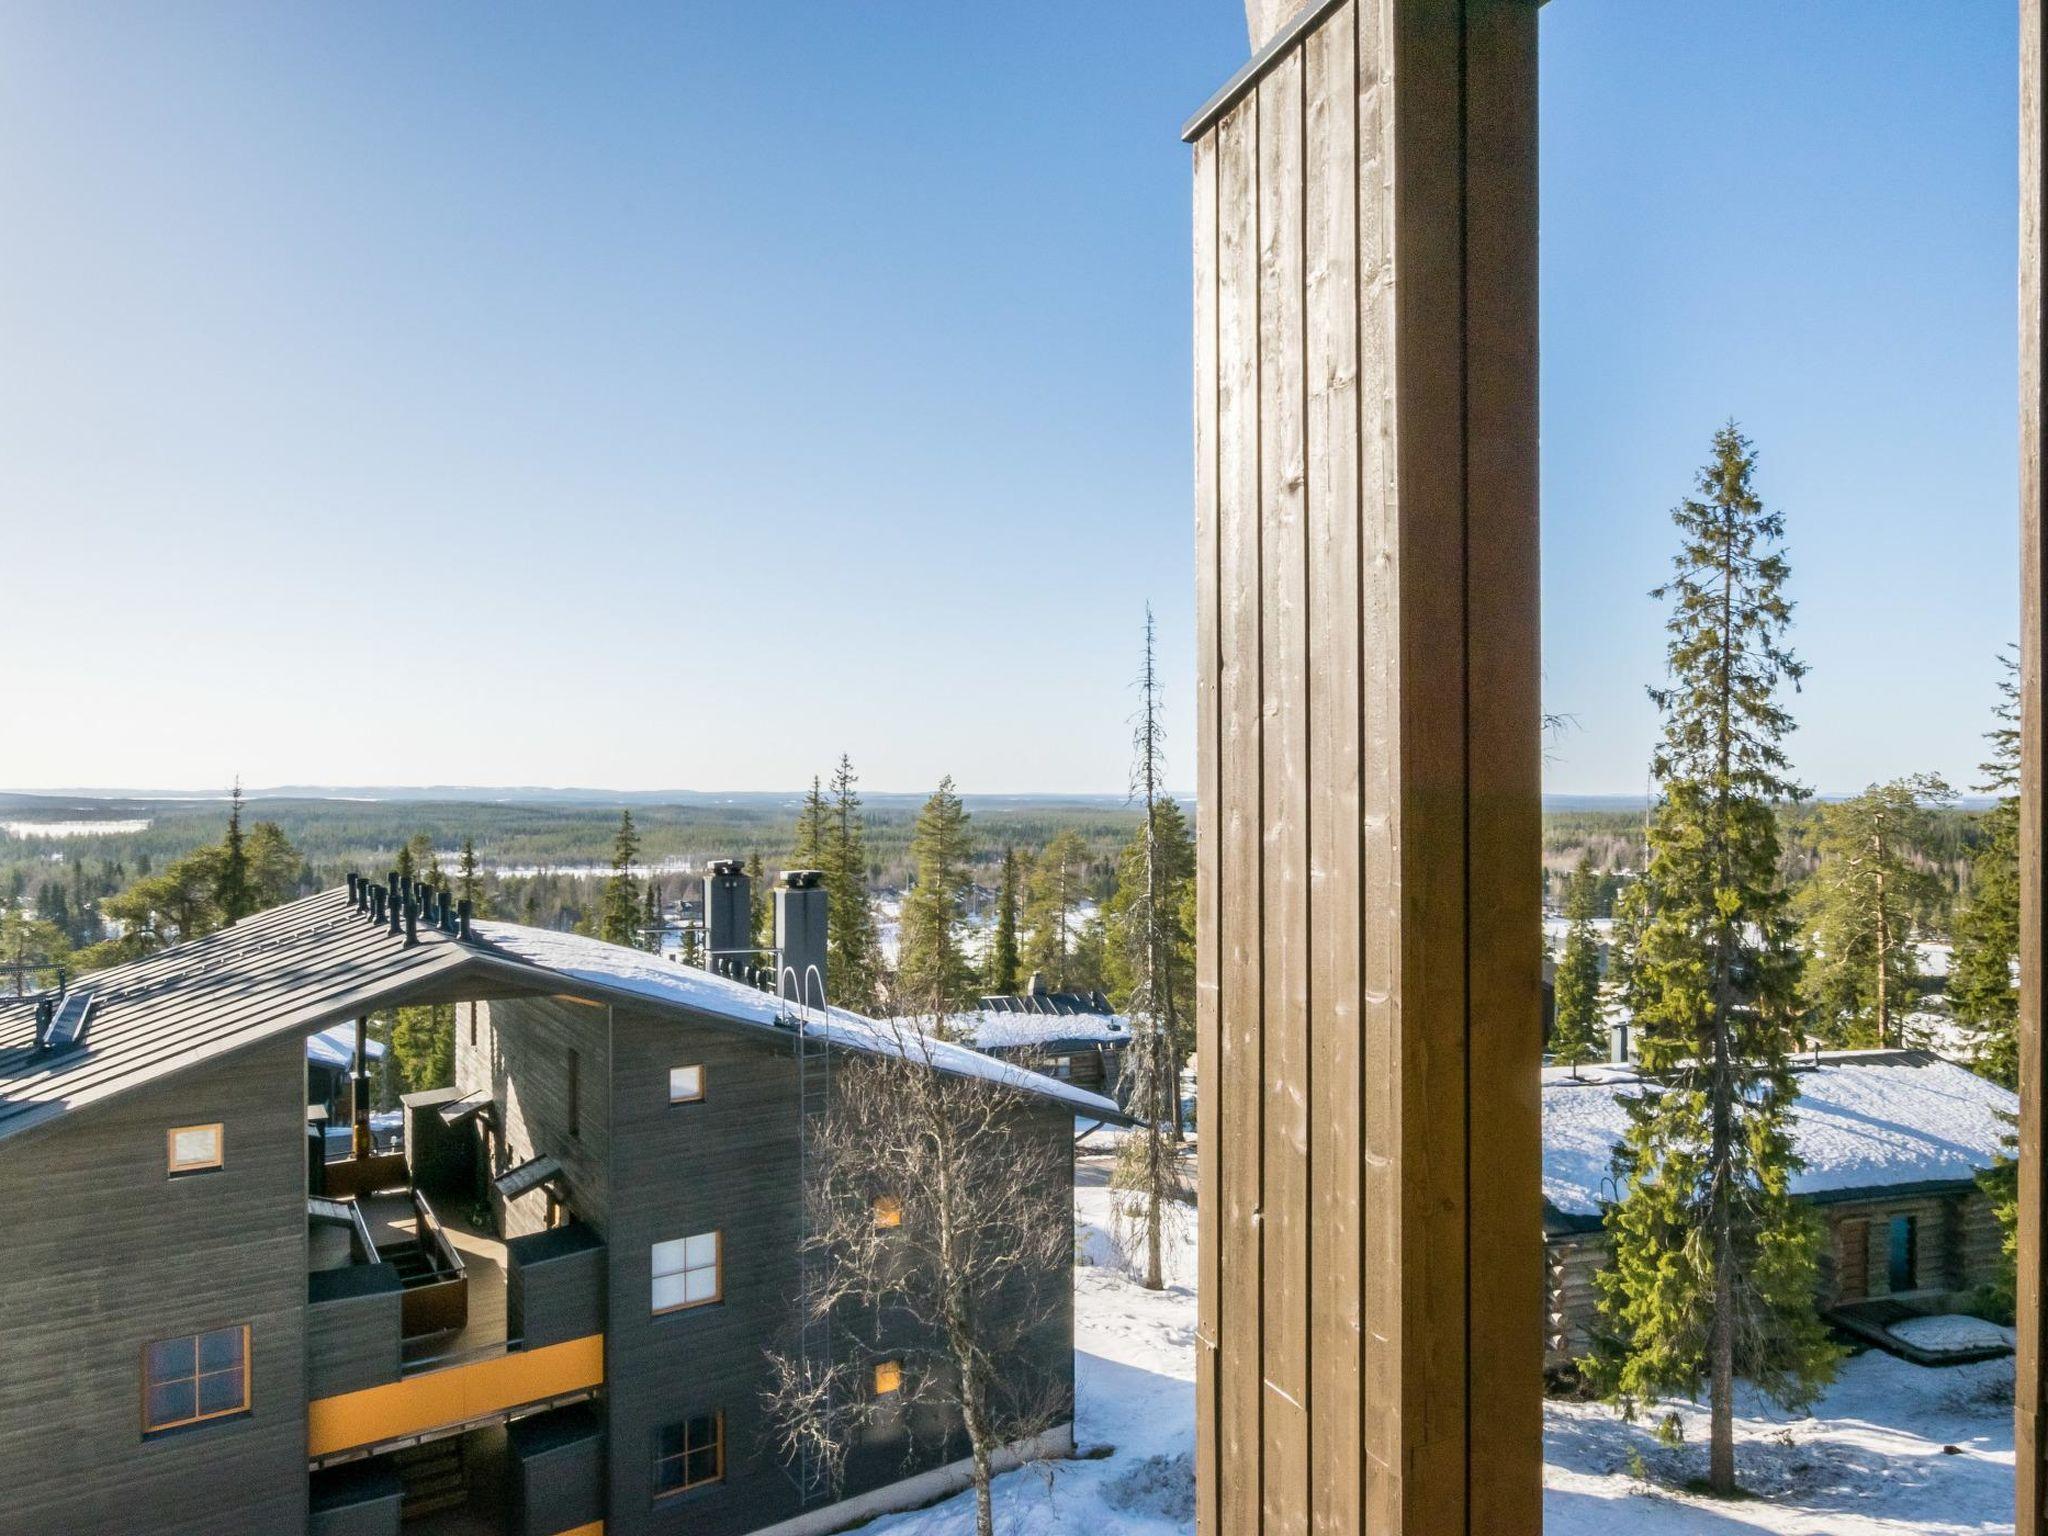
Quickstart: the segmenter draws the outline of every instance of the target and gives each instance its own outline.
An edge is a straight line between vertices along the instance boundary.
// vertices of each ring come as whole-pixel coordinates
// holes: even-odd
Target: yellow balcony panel
[[[460,1424],[525,1404],[599,1386],[603,1380],[603,1335],[596,1334],[532,1350],[514,1351],[466,1364],[422,1373],[394,1382],[312,1401],[308,1407],[308,1453],[312,1458]]]

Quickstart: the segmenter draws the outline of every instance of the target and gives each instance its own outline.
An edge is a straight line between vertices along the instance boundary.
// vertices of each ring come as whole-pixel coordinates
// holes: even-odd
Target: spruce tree
[[[1985,777],[1979,788],[2000,798],[1978,825],[1979,843],[1971,862],[1966,902],[1956,922],[1954,956],[1948,991],[1956,1019],[1978,1032],[1976,1070],[2009,1088],[2018,1087],[2017,1033],[2018,996],[2014,981],[2019,945],[2019,756],[2017,658],[2010,650],[1999,658],[2003,669],[1994,728],[1987,733],[1992,755],[1980,768]]]
[[[1565,913],[1571,924],[1554,977],[1554,1021],[1550,1048],[1553,1059],[1560,1065],[1575,1067],[1602,1054],[1601,974],[1598,941],[1593,924],[1600,885],[1590,850],[1586,850],[1565,889]]]
[[[630,810],[622,810],[621,822],[615,835],[611,873],[605,884],[597,936],[613,944],[637,947],[640,912],[639,884],[631,869],[640,847]]]
[[[1890,1047],[1907,1044],[1901,1020],[1920,978],[1911,934],[1914,916],[1939,900],[1942,883],[1922,857],[1934,836],[1931,808],[1953,798],[1946,784],[1933,775],[1916,775],[1869,787],[1855,798],[1817,807],[1815,837],[1820,864],[1796,904],[1810,936],[1802,981],[1811,1032],[1829,1045]]]
[[[797,818],[794,841],[788,867],[795,869],[824,869],[829,838],[830,815],[826,804],[820,779],[814,775],[813,783],[805,797]]]
[[[1682,541],[1672,579],[1653,595],[1670,603],[1667,686],[1650,690],[1664,721],[1652,768],[1662,790],[1650,829],[1645,918],[1635,976],[1642,1086],[1624,1097],[1629,1123],[1614,1163],[1622,1194],[1605,1216],[1614,1251],[1598,1282],[1613,1339],[1587,1366],[1596,1386],[1627,1409],[1708,1385],[1711,1409],[1708,1486],[1722,1496],[1735,1492],[1733,1397],[1738,1374],[1788,1408],[1809,1403],[1831,1377],[1838,1354],[1816,1315],[1818,1224],[1791,1199],[1794,1028],[1800,959],[1780,873],[1779,802],[1799,796],[1782,743],[1794,724],[1776,696],[1805,671],[1784,641],[1791,619],[1781,514],[1766,510],[1751,484],[1756,460],[1733,422],[1715,435],[1713,460],[1698,475],[1699,493],[1672,511]]]
[[[916,881],[902,904],[899,986],[907,1006],[916,1013],[943,1016],[961,1008],[973,979],[957,933],[971,881],[969,817],[948,775],[920,810],[909,847]]]
[[[230,815],[217,874],[216,900],[224,924],[232,924],[254,910],[247,854],[242,827],[243,796],[238,775],[232,789]]]
[[[750,907],[750,927],[753,945],[760,951],[771,951],[775,946],[772,901],[762,855],[756,849],[748,855],[744,869],[749,879]]]
[[[866,1014],[878,1007],[879,971],[879,942],[869,884],[865,826],[850,757],[842,754],[831,784],[832,794],[820,863],[825,873],[828,896],[828,970],[834,1002]]]
[[[990,993],[1001,995],[1015,994],[1018,989],[1020,960],[1018,937],[1019,898],[1019,876],[1017,856],[1014,847],[1006,846],[1003,855],[998,893],[996,917],[986,964],[985,986]]]
[[[470,903],[472,917],[482,918],[489,915],[484,882],[480,871],[473,838],[465,835],[462,843],[457,877],[456,892],[458,901],[466,901]]]
[[[1069,827],[1056,834],[1035,859],[1029,876],[1023,919],[1027,930],[1023,945],[1022,969],[1039,974],[1050,991],[1065,991],[1074,988],[1075,915],[1082,896],[1086,848],[1078,833]]]

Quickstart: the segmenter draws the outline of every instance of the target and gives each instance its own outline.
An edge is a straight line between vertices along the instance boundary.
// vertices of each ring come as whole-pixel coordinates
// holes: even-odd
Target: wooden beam
[[[2020,0],[2019,356],[2021,595],[2020,1005],[2018,1031],[2021,1106],[2016,1306],[2018,1331],[2015,1398],[2016,1530],[2023,1536],[2048,1536],[2048,1463],[2044,1463],[2044,1412],[2048,1412],[2048,1291],[2042,1284],[2044,1201],[2048,1201],[2041,1108],[2048,1089],[2048,1063],[2044,1063],[2044,922],[2043,796],[2048,790],[2048,739],[2044,739],[2044,677],[2048,677],[2048,633],[2043,630],[2043,594],[2048,582],[2043,535],[2043,435],[2048,426],[2043,394],[2048,378],[2044,333],[2044,177],[2048,177],[2048,143],[2044,143],[2044,47],[2042,0]]]
[[[1310,7],[1196,131],[1196,399],[1200,742],[1198,965],[1202,1135],[1203,1341],[1198,1373],[1198,1527],[1206,1533],[1533,1530],[1540,1526],[1539,835],[1535,260],[1534,0],[1348,0]]]

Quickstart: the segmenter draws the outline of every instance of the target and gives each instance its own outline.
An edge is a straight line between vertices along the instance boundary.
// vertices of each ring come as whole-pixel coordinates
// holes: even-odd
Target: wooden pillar
[[[1195,425],[1198,565],[1200,1232],[1197,1527],[1208,1536],[1293,1532],[1535,1531],[1540,1525],[1542,1303],[1538,1125],[1540,931],[1537,496],[1535,0],[1333,0],[1304,9],[1188,127],[1195,167]]]
[[[2023,1536],[2048,1536],[2048,1467],[2043,1467],[2043,1415],[2048,1406],[2048,1359],[2043,1350],[2048,1312],[2041,1271],[2045,1203],[2042,1097],[2048,1092],[2048,1067],[2043,1054],[2043,963],[2048,957],[2044,936],[2043,778],[2048,769],[2048,739],[2044,739],[2044,668],[2048,668],[2048,633],[2044,633],[2042,604],[2048,573],[2042,535],[2044,430],[2048,429],[2043,393],[2048,370],[2044,363],[2044,177],[2048,177],[2043,107],[2044,47],[2042,0],[2020,0],[2019,366],[2021,587],[2021,895],[2019,1048],[2020,1096],[2016,1400],[2016,1530]]]

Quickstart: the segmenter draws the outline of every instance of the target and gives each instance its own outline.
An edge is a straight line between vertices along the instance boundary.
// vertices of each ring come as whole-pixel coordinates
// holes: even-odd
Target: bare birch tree
[[[784,1460],[819,1467],[840,1487],[849,1454],[872,1427],[904,1428],[916,1453],[915,1426],[925,1422],[964,1434],[972,1464],[978,1536],[994,1536],[992,1481],[999,1450],[1070,1419],[1069,1378],[1037,1368],[1037,1346],[1070,1290],[1073,1249],[1070,1130],[1065,1117],[1009,1083],[948,1071],[933,1019],[896,1025],[900,1055],[846,1054],[835,1059],[832,1104],[815,1128],[806,1190],[806,1252],[814,1275],[798,1306],[798,1331],[830,1338],[823,1352],[795,1346],[771,1354],[769,1409]]]

